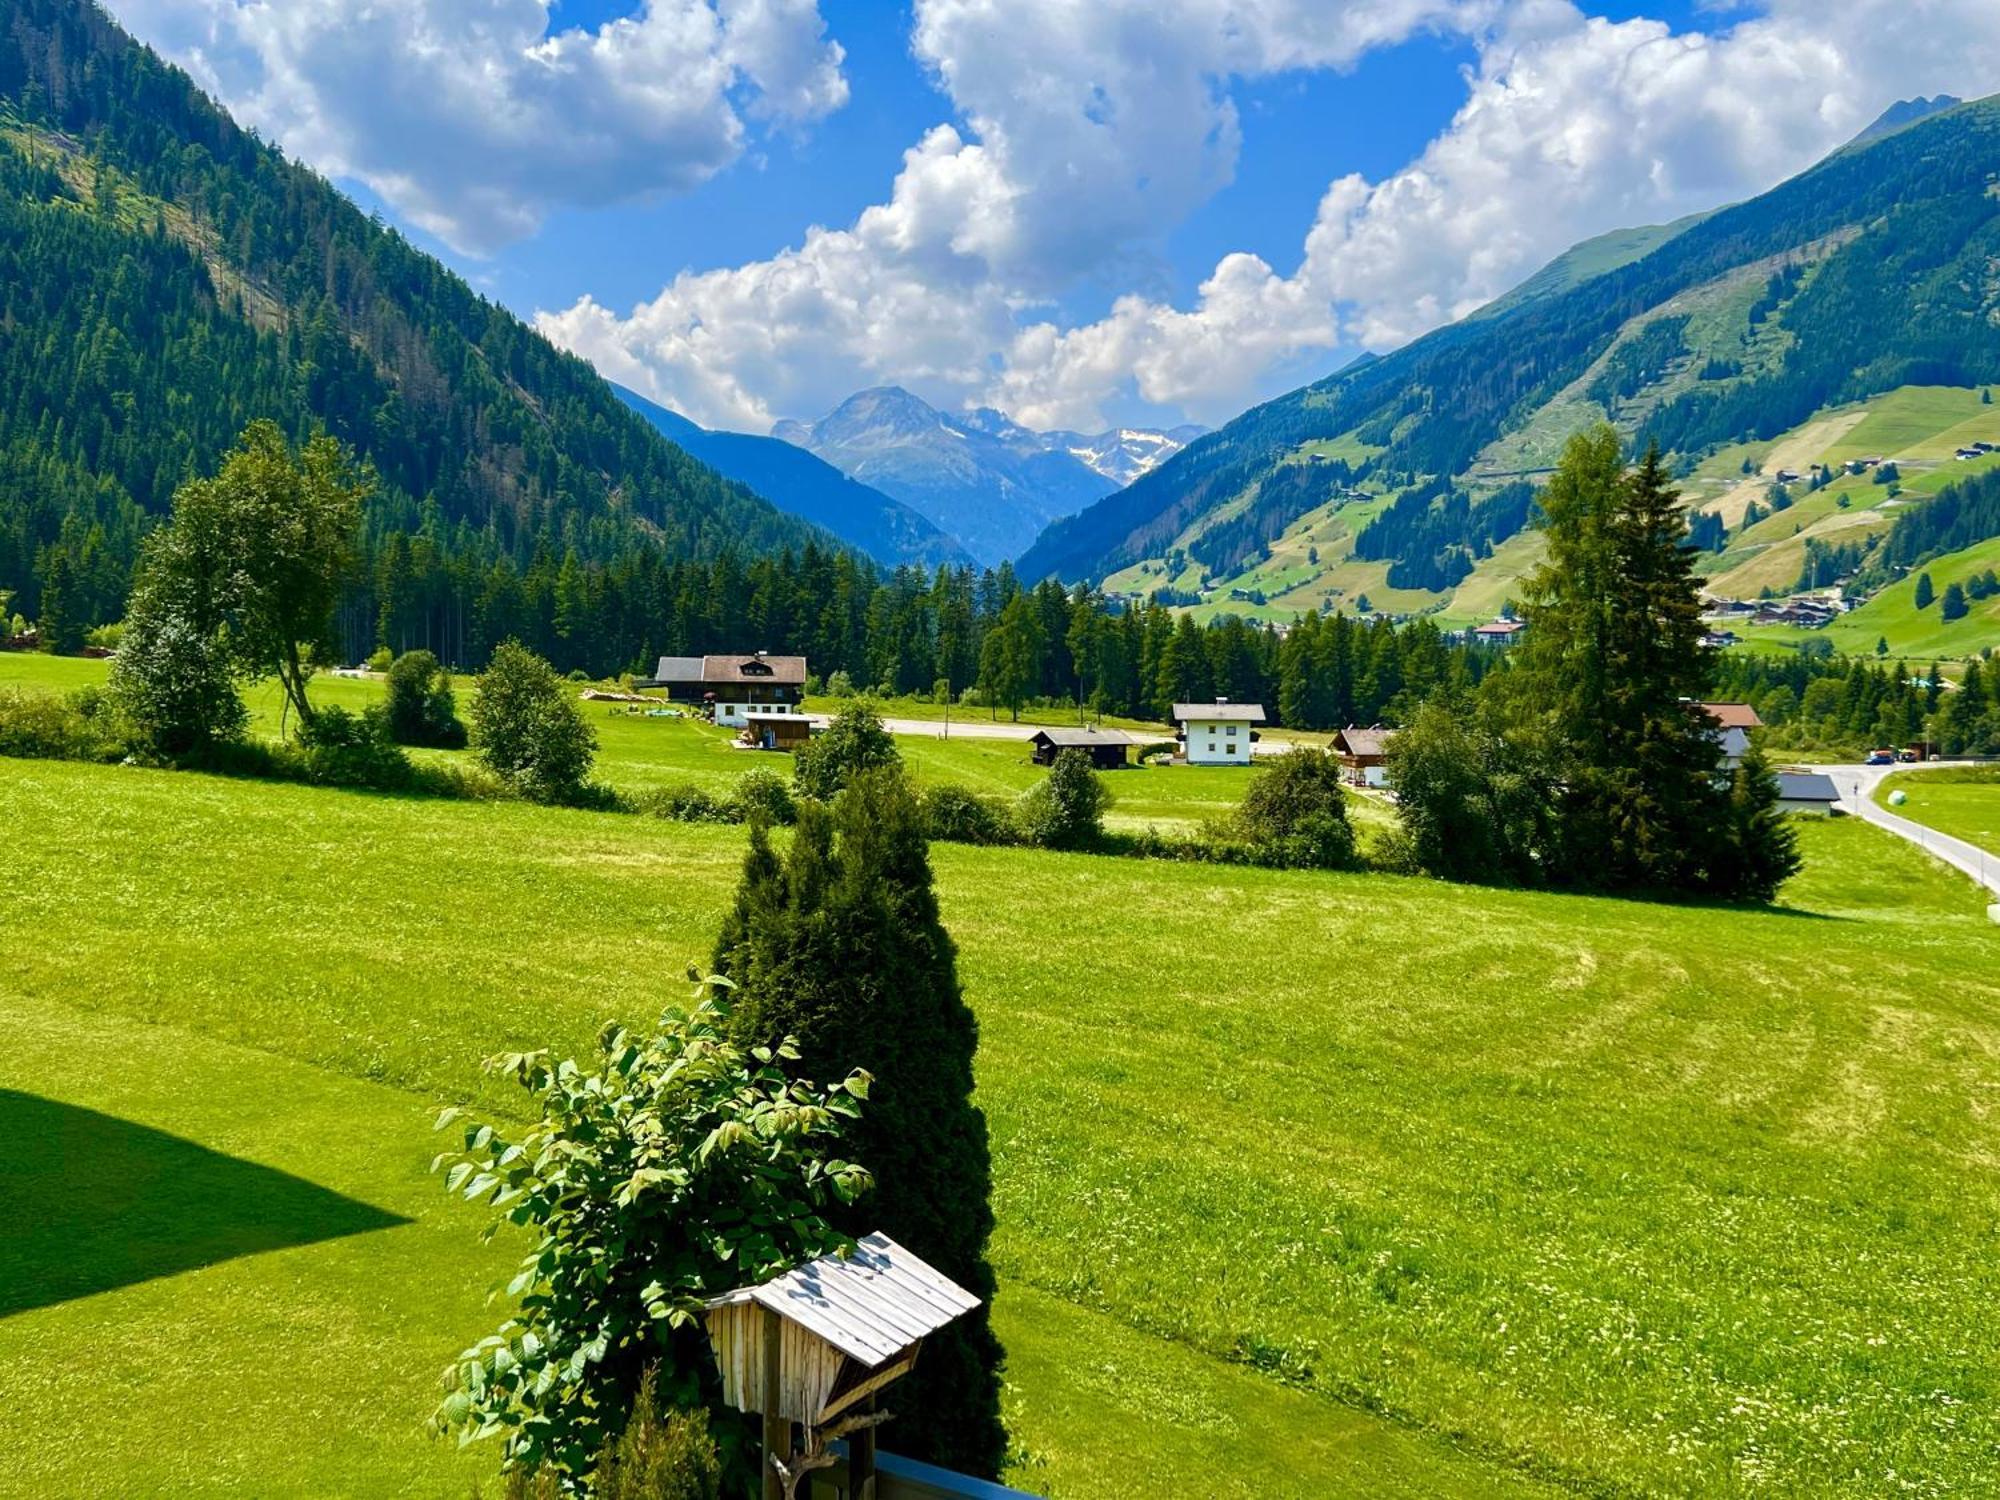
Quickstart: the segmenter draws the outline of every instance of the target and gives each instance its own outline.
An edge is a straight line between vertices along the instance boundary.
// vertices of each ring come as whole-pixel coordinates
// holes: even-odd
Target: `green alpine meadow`
[[[0,1500],[1175,1500],[1947,1499],[2000,1485],[2000,12],[1987,0],[1564,0],[1007,0],[315,0],[0,0]]]

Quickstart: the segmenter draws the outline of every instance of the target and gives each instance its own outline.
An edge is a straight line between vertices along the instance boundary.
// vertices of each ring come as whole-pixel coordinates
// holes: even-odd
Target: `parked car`
[[[1883,749],[1873,750],[1866,758],[1865,764],[1869,766],[1885,766],[1897,764],[1897,755],[1893,750]]]

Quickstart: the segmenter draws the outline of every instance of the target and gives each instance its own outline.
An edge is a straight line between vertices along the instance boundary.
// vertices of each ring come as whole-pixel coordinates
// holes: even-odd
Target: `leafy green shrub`
[[[1022,796],[1017,806],[1020,826],[1029,843],[1054,850],[1087,848],[1102,840],[1102,816],[1112,803],[1112,796],[1094,771],[1088,752],[1072,748],[1059,752],[1048,775]]]
[[[1245,863],[1245,852],[1242,846],[1204,834],[1193,836],[1165,833],[1156,827],[1150,826],[1140,832],[1104,833],[1098,846],[1102,852],[1127,857],[1186,862]]]
[[[1396,792],[1403,856],[1426,874],[1446,879],[1475,882],[1530,881],[1534,876],[1533,853],[1541,837],[1546,788],[1554,782],[1551,757],[1540,746],[1510,744],[1470,713],[1461,713],[1441,696],[1433,696],[1389,744],[1386,763]]]
[[[714,1373],[701,1318],[704,1300],[740,1285],[759,1283],[848,1243],[822,1212],[868,1187],[869,1173],[834,1153],[870,1088],[858,1071],[830,1090],[786,1076],[801,1055],[789,1038],[755,1051],[733,1040],[728,987],[700,989],[690,1013],[666,1012],[648,1035],[607,1027],[595,1072],[539,1051],[494,1058],[487,1067],[518,1082],[533,1098],[536,1121],[519,1134],[511,1124],[463,1123],[460,1147],[435,1158],[447,1191],[491,1204],[496,1220],[529,1230],[533,1241],[508,1292],[519,1300],[516,1313],[454,1360],[433,1425],[467,1434],[502,1434],[509,1470],[557,1469],[572,1481],[583,1479],[633,1413],[648,1370],[656,1370],[661,1398],[678,1409],[701,1404]],[[440,1130],[462,1117],[455,1107],[439,1116]]]
[[[728,800],[697,784],[684,783],[645,792],[638,801],[639,808],[652,816],[672,821],[691,823],[731,823],[740,820],[736,810]]]
[[[871,769],[901,764],[894,742],[869,704],[856,702],[836,715],[827,730],[813,737],[794,754],[794,781],[799,795],[830,802],[857,774]]]
[[[220,637],[216,621],[204,618],[196,589],[170,570],[155,572],[142,571],[134,589],[124,635],[111,671],[109,693],[131,730],[137,748],[151,755],[172,758],[203,752],[241,737],[249,716],[235,685],[233,656]]]
[[[390,733],[398,744],[451,749],[464,748],[468,737],[465,725],[458,718],[450,676],[431,652],[422,650],[406,653],[387,667],[386,708]]]
[[[116,652],[121,646],[125,632],[125,625],[121,622],[95,626],[86,633],[85,645],[96,650]]]
[[[409,795],[472,800],[494,800],[514,795],[511,787],[480,767],[409,761],[393,743],[367,744],[369,735],[380,733],[356,725],[363,717],[333,707],[315,715],[315,728],[303,730],[300,743],[247,739],[221,742],[177,759],[178,767],[225,776],[353,787]],[[333,725],[321,729],[317,721],[336,714]]]
[[[104,694],[92,687],[66,694],[10,688],[0,690],[0,756],[107,762],[123,759],[127,749],[124,735]]]
[[[708,1413],[704,1408],[660,1414],[655,1394],[656,1372],[649,1369],[643,1376],[633,1410],[616,1442],[607,1446],[591,1476],[590,1500],[719,1500],[722,1481],[721,1458],[709,1433]]]
[[[642,1379],[632,1412],[616,1441],[606,1445],[589,1477],[589,1500],[719,1500],[723,1476],[721,1456],[709,1433],[709,1413],[703,1408],[661,1414],[655,1394],[656,1372],[649,1369]],[[546,1465],[530,1473],[517,1468],[506,1475],[503,1500],[567,1500],[572,1493],[559,1470]]]
[[[324,708],[300,726],[299,749],[304,778],[314,784],[396,791],[409,788],[413,780],[411,763],[391,737],[386,711],[378,704],[357,715],[337,706]]]
[[[940,784],[926,787],[919,796],[926,836],[933,840],[979,845],[1002,845],[1019,842],[1020,835],[1007,806],[952,784]]]
[[[588,797],[586,781],[595,755],[596,738],[567,688],[544,659],[511,640],[496,649],[485,671],[480,675],[472,711],[472,741],[485,765],[529,800],[554,803],[580,803]]]
[[[1254,862],[1289,868],[1343,869],[1355,864],[1355,834],[1348,819],[1339,759],[1323,749],[1302,746],[1268,762],[1255,773],[1233,820],[1234,831],[1246,842]]]
[[[797,811],[791,788],[781,776],[767,769],[756,768],[742,776],[732,790],[731,801],[739,821],[752,821],[759,818],[772,825],[788,826],[796,821]]]
[[[396,659],[395,653],[387,646],[383,644],[370,654],[366,664],[369,670],[378,673],[388,673]]]

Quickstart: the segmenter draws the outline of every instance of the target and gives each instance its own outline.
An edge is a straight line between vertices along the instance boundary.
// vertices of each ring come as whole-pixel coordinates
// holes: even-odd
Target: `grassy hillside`
[[[1838,649],[1856,652],[1872,650],[1879,639],[1886,638],[1893,653],[1918,657],[1961,657],[2000,646],[2000,596],[1970,602],[1969,613],[1957,621],[1945,622],[1938,601],[1919,611],[1915,603],[1917,577],[1927,572],[1940,598],[1950,582],[1962,583],[1986,569],[2000,568],[2000,537],[1934,560],[1917,573],[1891,585],[1826,629]]]
[[[1997,1479],[1988,1159],[2000,1143],[1978,1100],[1999,1083],[1990,929],[1971,888],[1875,830],[1848,821],[1805,830],[1810,866],[1774,914],[1484,891],[1382,877],[1316,876],[941,847],[934,853],[970,999],[981,1016],[980,1098],[992,1125],[1016,1480],[1045,1494],[1505,1494],[1549,1484],[1586,1492],[1972,1493]],[[0,782],[14,896],[0,913],[0,1087],[33,1097],[12,1107],[117,1136],[161,1172],[204,1147],[203,1221],[238,1222],[249,1252],[189,1270],[156,1244],[40,1233],[8,1240],[5,1283],[32,1304],[0,1321],[0,1384],[21,1482],[41,1492],[465,1493],[464,1461],[416,1433],[432,1373],[485,1320],[470,1290],[489,1275],[466,1220],[423,1183],[424,1118],[437,1095],[507,1102],[475,1069],[489,1051],[548,1040],[576,1049],[608,1014],[636,1018],[679,991],[665,976],[704,957],[742,855],[741,832],[515,806],[426,803],[164,773],[11,762]],[[263,1250],[239,1182],[245,1160],[288,1174],[319,1216],[290,1248]],[[64,1163],[16,1146],[9,1194],[61,1198]],[[85,1269],[104,1290],[72,1297]]]
[[[1491,574],[1519,564],[1486,558],[1486,546],[1507,540],[1476,523],[1478,504],[1512,481],[1540,478],[1577,429],[1608,418],[1640,449],[1654,439],[1677,464],[1703,464],[1732,449],[1770,451],[1821,414],[1913,385],[1975,387],[2000,378],[1992,342],[1977,336],[2000,307],[2000,290],[1984,270],[2000,242],[2000,202],[1985,190],[2000,159],[2000,100],[1949,108],[1855,144],[1763,196],[1686,223],[1581,244],[1493,307],[1250,411],[1088,512],[1053,526],[1018,564],[1023,575],[1100,578],[1183,556],[1204,562],[1203,606],[1226,607],[1239,590],[1289,610],[1350,591],[1349,548],[1323,546],[1309,573],[1297,558],[1342,510],[1392,497],[1431,506],[1437,525],[1407,526],[1367,551],[1422,598],[1396,600],[1397,609],[1432,608],[1453,624],[1507,587],[1490,576],[1458,588],[1467,556]],[[1902,434],[1885,423],[1855,439],[1893,449],[1948,435],[1949,422]],[[1790,560],[1766,538],[1755,544],[1769,555],[1746,577],[1763,588]]]
[[[1982,402],[1982,388],[1909,386],[1824,411],[1770,440],[1725,446],[1699,464],[1680,482],[1690,511],[1715,513],[1731,531],[1724,551],[1701,556],[1709,590],[1729,598],[1789,593],[1800,581],[1809,542],[1866,545],[1883,536],[1901,511],[1929,499],[1953,481],[2000,467],[2000,454],[1965,463],[1953,457],[1958,448],[1980,440],[2000,442],[2000,408]],[[1355,539],[1385,508],[1385,494],[1334,502],[1306,513],[1269,546],[1268,556],[1229,578],[1210,578],[1192,561],[1172,573],[1164,557],[1139,562],[1104,579],[1110,592],[1147,592],[1165,586],[1203,594],[1204,603],[1186,608],[1200,620],[1225,612],[1281,621],[1313,609],[1355,611],[1363,598],[1377,611],[1429,614],[1448,628],[1493,618],[1543,557],[1543,543],[1532,529],[1509,538],[1449,592],[1389,587],[1387,564],[1353,557]],[[1773,510],[1776,473],[1877,456],[1897,462],[1901,477],[1895,497],[1870,474],[1844,475],[1817,492],[1791,483],[1789,509]],[[1521,466],[1551,462],[1570,423],[1533,424],[1488,457],[1496,474],[1522,472]],[[1954,653],[2000,640],[1987,620],[1983,635],[1976,619],[1939,635]],[[1914,653],[1947,648],[1926,643],[1933,632],[1891,633],[1892,649]],[[1205,519],[1174,540],[1178,556],[1209,522]],[[1770,513],[1749,528],[1742,525],[1751,503]],[[1578,422],[1603,418],[1602,407],[1571,412]],[[1872,649],[1878,635],[1871,633],[1858,649]]]

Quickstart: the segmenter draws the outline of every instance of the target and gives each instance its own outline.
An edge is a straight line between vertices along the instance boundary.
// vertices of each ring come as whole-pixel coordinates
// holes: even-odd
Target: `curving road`
[[[2000,897],[2000,857],[1968,842],[1900,816],[1879,804],[1873,795],[1884,777],[1899,771],[1917,771],[1954,764],[1946,761],[1879,767],[1857,766],[1825,766],[1812,768],[1824,771],[1834,782],[1842,797],[1841,806],[1847,811],[1914,844],[1963,873],[1994,894]]]

